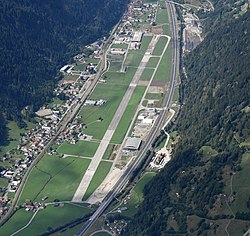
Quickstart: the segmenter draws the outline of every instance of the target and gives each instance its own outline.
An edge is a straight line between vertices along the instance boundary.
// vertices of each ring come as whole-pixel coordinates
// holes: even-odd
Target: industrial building
[[[132,42],[137,42],[138,43],[142,41],[143,32],[137,31],[134,33],[133,39],[132,37]]]
[[[136,151],[134,150],[139,150],[142,140],[139,138],[131,137],[133,138],[129,137],[126,141],[123,149],[126,150],[131,150]]]

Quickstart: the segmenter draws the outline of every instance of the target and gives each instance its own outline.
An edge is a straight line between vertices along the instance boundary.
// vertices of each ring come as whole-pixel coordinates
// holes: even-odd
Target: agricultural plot
[[[46,155],[31,172],[20,199],[19,204],[21,204],[27,200],[38,201],[40,202],[44,196],[48,196],[47,202],[52,202],[56,199],[63,200],[71,200],[76,189],[79,184],[81,179],[86,171],[90,161],[89,159],[75,158],[71,157],[65,158],[59,158],[56,156],[52,156]]]
[[[146,89],[146,87],[142,86],[137,86],[129,102],[127,107],[119,124],[111,140],[112,143],[121,144],[129,127],[129,126],[139,104]]]
[[[86,192],[83,198],[83,200],[87,200],[94,192],[100,185],[103,181],[109,172],[112,165],[112,163],[110,162],[105,161],[101,161],[101,162],[98,167],[94,175]]]
[[[83,141],[79,141],[75,144],[71,144],[67,142],[63,143],[58,149],[57,151],[61,154],[65,154],[78,156],[87,157],[92,157],[95,153],[100,143],[96,142]]]
[[[48,231],[64,225],[84,216],[90,212],[90,210],[86,208],[79,206],[67,204],[63,205],[65,206],[59,207],[49,206],[44,209],[39,211],[35,217],[31,225],[19,233],[18,235],[22,236],[28,236],[39,235]],[[1,235],[9,235],[14,232],[26,225],[33,214],[32,212],[27,212],[23,209],[19,209],[14,215],[12,221],[7,222],[1,229]]]
[[[26,225],[29,221],[31,218],[33,214],[32,212],[27,212],[23,209],[20,209],[12,216],[11,220],[10,220],[2,226],[1,226],[0,230],[0,234],[3,235],[10,235]]]

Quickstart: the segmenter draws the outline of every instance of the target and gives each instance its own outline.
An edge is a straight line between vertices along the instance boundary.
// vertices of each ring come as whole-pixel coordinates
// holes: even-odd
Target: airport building
[[[129,137],[126,141],[123,149],[126,150],[130,150],[132,151],[139,150],[142,140],[139,138],[131,137],[133,138]]]

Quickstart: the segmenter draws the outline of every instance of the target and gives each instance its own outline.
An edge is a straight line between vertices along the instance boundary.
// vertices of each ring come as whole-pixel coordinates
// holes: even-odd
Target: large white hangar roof
[[[129,139],[128,137],[125,143],[124,148],[124,149],[131,150],[138,150],[140,146],[142,141],[140,140],[142,139],[138,138],[132,137],[134,138],[129,137]]]

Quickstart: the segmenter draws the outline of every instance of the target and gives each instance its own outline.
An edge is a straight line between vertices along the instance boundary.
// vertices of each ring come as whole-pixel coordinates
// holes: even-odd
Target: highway
[[[152,130],[149,138],[145,144],[142,148],[134,162],[131,164],[122,176],[113,189],[106,197],[95,212],[87,222],[83,226],[77,235],[81,236],[84,235],[91,226],[101,215],[110,204],[114,198],[121,190],[125,185],[129,179],[131,175],[136,168],[144,157],[147,150],[151,149],[151,145],[161,129],[162,128],[167,117],[168,112],[172,99],[174,93],[175,83],[178,67],[178,34],[176,24],[176,18],[173,5],[167,1],[169,8],[170,16],[171,20],[172,38],[172,48],[173,48],[171,72],[170,83],[170,87],[169,92],[165,99],[164,104],[164,108],[158,118]]]

